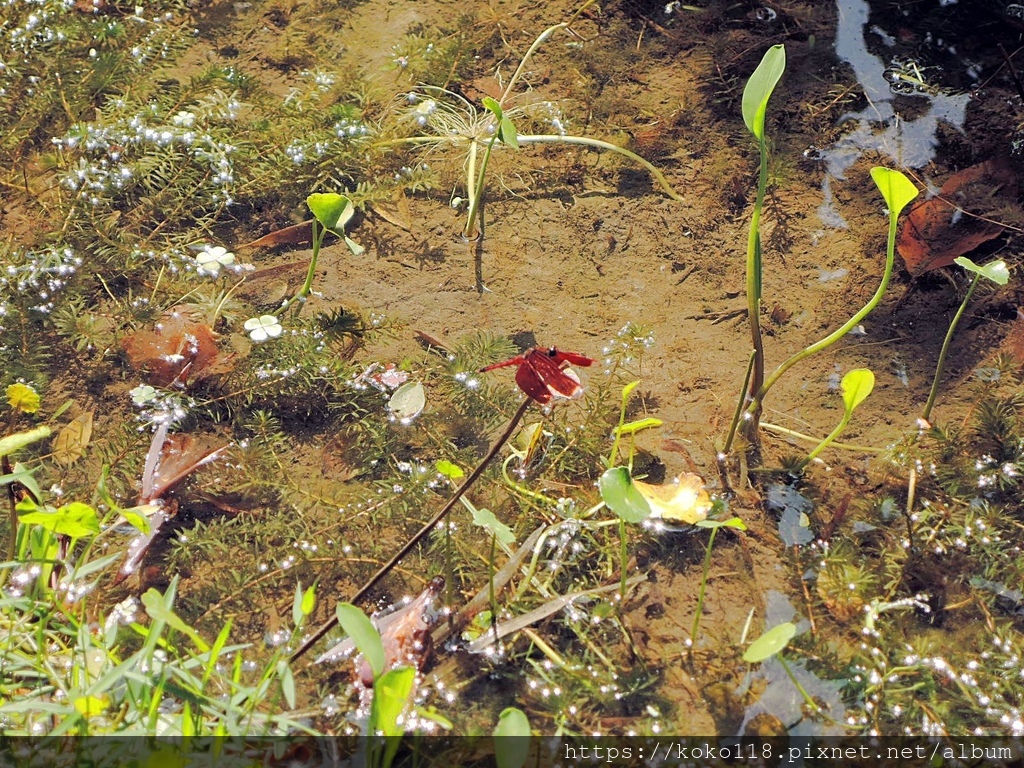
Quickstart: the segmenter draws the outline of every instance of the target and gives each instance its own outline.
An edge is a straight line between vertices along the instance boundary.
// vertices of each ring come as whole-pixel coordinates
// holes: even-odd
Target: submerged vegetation
[[[1018,319],[997,353],[976,344],[977,332],[1012,313],[1012,259],[954,260],[974,276],[931,346],[903,330],[898,341],[936,365],[930,391],[915,380],[911,406],[857,337],[872,323],[874,351],[896,342],[879,331],[897,269],[898,219],[924,186],[878,156],[847,171],[861,200],[869,295],[827,296],[832,313],[775,305],[773,292],[804,269],[785,246],[793,172],[780,174],[787,133],[770,115],[793,112],[788,81],[818,53],[804,37],[767,25],[738,54],[718,69],[710,114],[729,136],[718,159],[691,173],[669,150],[706,107],[690,101],[624,128],[608,91],[632,81],[605,58],[640,46],[647,28],[614,3],[507,13],[500,4],[449,33],[403,21],[390,64],[315,55],[359,11],[345,2],[319,16],[297,3],[267,2],[199,12],[176,0],[147,3],[41,1],[7,4],[0,26],[0,133],[10,235],[0,246],[0,353],[5,562],[0,567],[0,724],[9,735],[470,733],[653,734],[715,729],[720,735],[1024,734],[1022,482],[1024,475],[1024,332]],[[247,17],[288,30],[262,70],[229,45],[199,46],[200,29],[240,27]],[[713,226],[691,217],[688,189],[725,186],[719,248],[743,257],[698,256]],[[782,374],[807,371],[798,399],[810,401],[825,350],[838,360],[824,415],[787,404]],[[695,330],[678,366],[660,337],[745,314],[750,338],[722,323],[721,354]],[[692,12],[698,34],[723,21],[710,8],[665,7],[658,52],[682,45],[679,15]],[[425,273],[447,315],[419,303],[422,318],[395,311]],[[761,419],[777,403],[822,432],[814,437]],[[668,318],[631,315],[669,277]],[[459,243],[474,241],[477,292],[460,287]],[[484,187],[514,222],[483,236]],[[546,230],[571,206],[587,211],[552,248]],[[671,297],[690,288],[709,311],[684,318]],[[509,151],[529,144],[566,146],[534,163]],[[394,743],[371,744],[368,762],[385,768],[397,758]],[[756,157],[732,155],[745,127],[757,140]],[[364,288],[391,261],[387,293]],[[688,423],[671,399],[707,409]],[[745,285],[744,309],[718,308],[743,293],[719,288]],[[500,255],[485,289],[479,259]],[[800,441],[791,457],[768,434]],[[707,370],[717,360],[730,370],[720,381]],[[560,172],[538,182],[557,153]],[[577,288],[588,304],[561,304]],[[566,130],[572,110],[587,130]],[[572,268],[592,270],[566,288]],[[785,361],[766,375],[769,353]]]

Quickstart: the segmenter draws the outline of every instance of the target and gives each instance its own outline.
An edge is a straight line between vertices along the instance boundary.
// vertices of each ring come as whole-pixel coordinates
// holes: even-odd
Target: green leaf
[[[344,236],[344,240],[351,253],[355,256],[359,256],[364,255],[366,248],[357,243],[347,236]]]
[[[1001,259],[991,262],[981,267],[968,258],[962,256],[954,259],[954,262],[966,270],[980,275],[1001,286],[1006,285],[1009,279],[1009,272],[1005,261]]]
[[[292,615],[293,623],[296,627],[302,622],[304,615],[302,608],[303,596],[302,588],[300,583],[297,583],[293,600]]]
[[[620,436],[634,434],[645,429],[661,426],[664,421],[651,417],[630,422],[620,425],[614,428],[613,433]]]
[[[869,171],[886,202],[891,217],[898,217],[904,207],[917,197],[919,191],[907,177],[899,171],[881,167],[874,167]]]
[[[743,655],[744,662],[757,663],[765,660],[782,651],[796,634],[796,625],[791,622],[787,622],[776,626],[766,632],[753,642]]]
[[[161,508],[159,504],[146,504],[126,509],[118,509],[114,507],[124,519],[141,533],[148,534],[151,528],[148,518]]]
[[[785,47],[779,44],[769,48],[745,86],[742,101],[742,112],[744,121],[749,130],[759,141],[763,141],[765,116],[769,99],[785,69],[786,62]]]
[[[339,603],[336,608],[336,614],[339,624],[368,662],[374,675],[375,680],[382,675],[385,665],[385,654],[383,644],[378,631],[363,611],[350,603]]]
[[[498,101],[493,98],[488,96],[483,96],[482,103],[485,108],[492,113],[499,122],[503,119],[503,110]]]
[[[197,632],[175,613],[165,602],[165,596],[153,588],[151,588],[141,596],[141,600],[149,616],[155,621],[163,621],[167,626],[188,636],[203,653],[209,652],[210,647]]]
[[[842,394],[847,415],[849,414],[866,399],[873,389],[875,382],[874,373],[868,369],[853,369],[843,377],[841,384]]]
[[[20,523],[38,525],[55,534],[60,534],[75,538],[98,534],[100,530],[99,522],[96,510],[86,504],[78,502],[73,502],[53,511],[42,510],[29,500],[25,500],[17,505],[17,510],[30,509],[26,514],[19,514]]]
[[[354,208],[351,202],[346,196],[335,193],[315,193],[307,196],[307,205],[318,221],[328,230],[341,231],[354,214]]]
[[[734,517],[723,521],[721,520],[715,520],[709,519],[701,520],[695,523],[696,526],[704,528],[713,529],[728,527],[743,531],[747,530],[747,527],[740,518]]]
[[[487,509],[478,509],[474,507],[472,511],[474,523],[488,530],[503,544],[510,545],[515,542],[515,536],[509,527],[496,518],[493,512]]]
[[[0,475],[0,485],[5,485],[16,482],[24,486],[31,494],[36,499],[42,499],[42,494],[40,489],[32,474],[36,469],[30,470],[19,462],[14,465],[12,473],[5,475]]]
[[[517,137],[517,132],[510,118],[505,115],[502,108],[498,102],[491,97],[483,97],[482,102],[483,106],[494,115],[498,124],[497,132],[498,138],[501,142],[515,149],[519,148]]]
[[[10,385],[6,389],[6,393],[8,400],[8,404],[15,409],[30,414],[38,412],[41,403],[39,394],[31,387],[21,382]]]
[[[439,473],[451,480],[457,480],[463,478],[465,475],[464,471],[457,465],[447,460],[439,460],[435,463],[435,467]]]
[[[399,720],[412,692],[415,680],[416,672],[412,667],[399,667],[388,672],[375,681],[368,728],[370,733],[379,733],[386,737],[398,737],[403,735],[404,729]],[[370,739],[371,760],[368,764],[384,768],[389,768],[401,743],[398,738]]]
[[[316,603],[316,584],[312,584],[303,594],[301,604],[301,609],[303,616],[307,616],[311,615]]]
[[[8,455],[32,443],[45,438],[51,434],[51,429],[46,426],[40,426],[33,429],[20,432],[0,438],[0,457]]]
[[[283,693],[287,704],[290,709],[296,708],[296,688],[293,673],[286,659],[280,659],[277,665],[277,674],[281,683]]]
[[[639,523],[650,516],[651,510],[647,501],[634,485],[628,469],[624,465],[607,469],[602,475],[599,481],[599,488],[602,499],[609,508],[622,520],[629,523]]]
[[[531,730],[527,715],[517,708],[511,707],[505,709],[500,713],[498,722],[493,732],[495,739],[495,757],[498,768],[522,768],[529,756]]]
[[[634,390],[638,387],[641,382],[640,380],[636,380],[625,385],[622,390],[622,400],[623,404],[627,403],[630,396]]]

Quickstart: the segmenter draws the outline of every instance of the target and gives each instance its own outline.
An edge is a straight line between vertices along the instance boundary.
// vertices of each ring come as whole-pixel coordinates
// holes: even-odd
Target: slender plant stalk
[[[779,654],[776,658],[792,682],[807,704],[817,712],[822,712],[820,705],[813,699],[802,685],[797,679],[789,666]]]
[[[475,224],[479,211],[483,193],[486,171],[494,145],[498,138],[497,128],[486,145],[484,155],[480,165],[479,173],[476,179],[475,187],[471,187],[476,151],[476,142],[471,146],[469,162],[467,173],[467,184],[470,201],[466,225],[463,232],[463,237],[468,240],[476,239],[478,229]]]
[[[802,433],[774,424],[762,421],[760,426],[766,430],[798,439],[806,442],[819,443],[819,438]],[[836,449],[877,455],[883,453],[884,449],[840,442],[832,442],[829,446]]]
[[[933,381],[927,402],[922,413],[922,419],[927,422],[936,400],[944,369],[947,354],[954,334],[960,320],[981,278],[981,273],[976,273],[968,290],[957,312],[951,322],[941,349]]]
[[[712,551],[718,528],[714,526],[711,530],[703,564],[703,571],[701,583],[699,589],[696,611],[691,632],[691,641],[690,652],[692,653],[697,641],[699,627],[706,591],[707,581],[710,568]]]
[[[769,390],[788,370],[801,361],[837,342],[858,324],[877,306],[886,290],[892,274],[894,264],[895,244],[898,218],[892,215],[889,222],[886,262],[882,278],[877,290],[868,302],[842,326],[827,336],[801,350],[779,365],[756,391],[751,383],[752,399],[745,412],[753,419],[760,412],[763,400]]]
[[[523,417],[531,402],[531,398],[525,398],[505,428],[479,463],[441,509],[386,563],[365,583],[353,595],[347,602],[357,604],[444,518],[472,485],[478,480],[491,461],[497,456],[503,445],[507,442]],[[308,652],[310,648],[338,624],[338,620],[336,614],[318,628],[288,659],[289,664],[293,664]]]
[[[746,292],[748,303],[747,308],[753,354],[753,364],[748,391],[751,402],[746,411],[747,418],[743,426],[744,435],[752,446],[757,446],[759,438],[759,424],[761,412],[761,401],[755,396],[762,388],[764,380],[764,351],[760,317],[762,298],[762,257],[759,225],[766,191],[768,169],[766,144],[762,135],[759,139],[759,148],[760,160],[758,186],[748,237],[746,268]]]
[[[725,445],[724,444],[723,454],[728,455],[731,451],[733,443],[744,407],[746,400],[746,395],[757,356],[757,352],[754,348],[750,354],[747,367],[740,394],[730,427]]]
[[[279,316],[283,313],[294,303],[304,301],[311,292],[320,249],[327,233],[327,229],[314,218],[312,222],[312,229],[313,233],[311,258],[305,281],[299,292],[282,304],[275,315]]]
[[[665,192],[671,199],[681,202],[685,199],[674,190],[660,170],[648,161],[629,150],[606,141],[585,137],[555,134],[529,134],[516,136],[520,144],[541,143],[560,143],[582,145],[615,152],[626,157],[643,166],[656,180]]]

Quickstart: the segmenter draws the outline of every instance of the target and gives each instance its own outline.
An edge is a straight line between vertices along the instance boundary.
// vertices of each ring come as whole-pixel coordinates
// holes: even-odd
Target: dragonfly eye
[[[555,358],[559,355],[558,351],[556,347],[552,347],[545,351],[548,357]]]

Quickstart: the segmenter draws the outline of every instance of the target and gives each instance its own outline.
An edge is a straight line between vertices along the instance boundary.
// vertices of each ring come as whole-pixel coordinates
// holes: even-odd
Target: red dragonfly
[[[595,363],[595,360],[579,353],[562,351],[554,347],[546,348],[535,348],[527,349],[522,355],[479,369],[483,372],[514,365],[519,366],[515,378],[517,384],[530,398],[542,404],[546,404],[554,398],[576,399],[582,395],[583,389],[578,376],[569,366],[574,365],[588,367]]]

